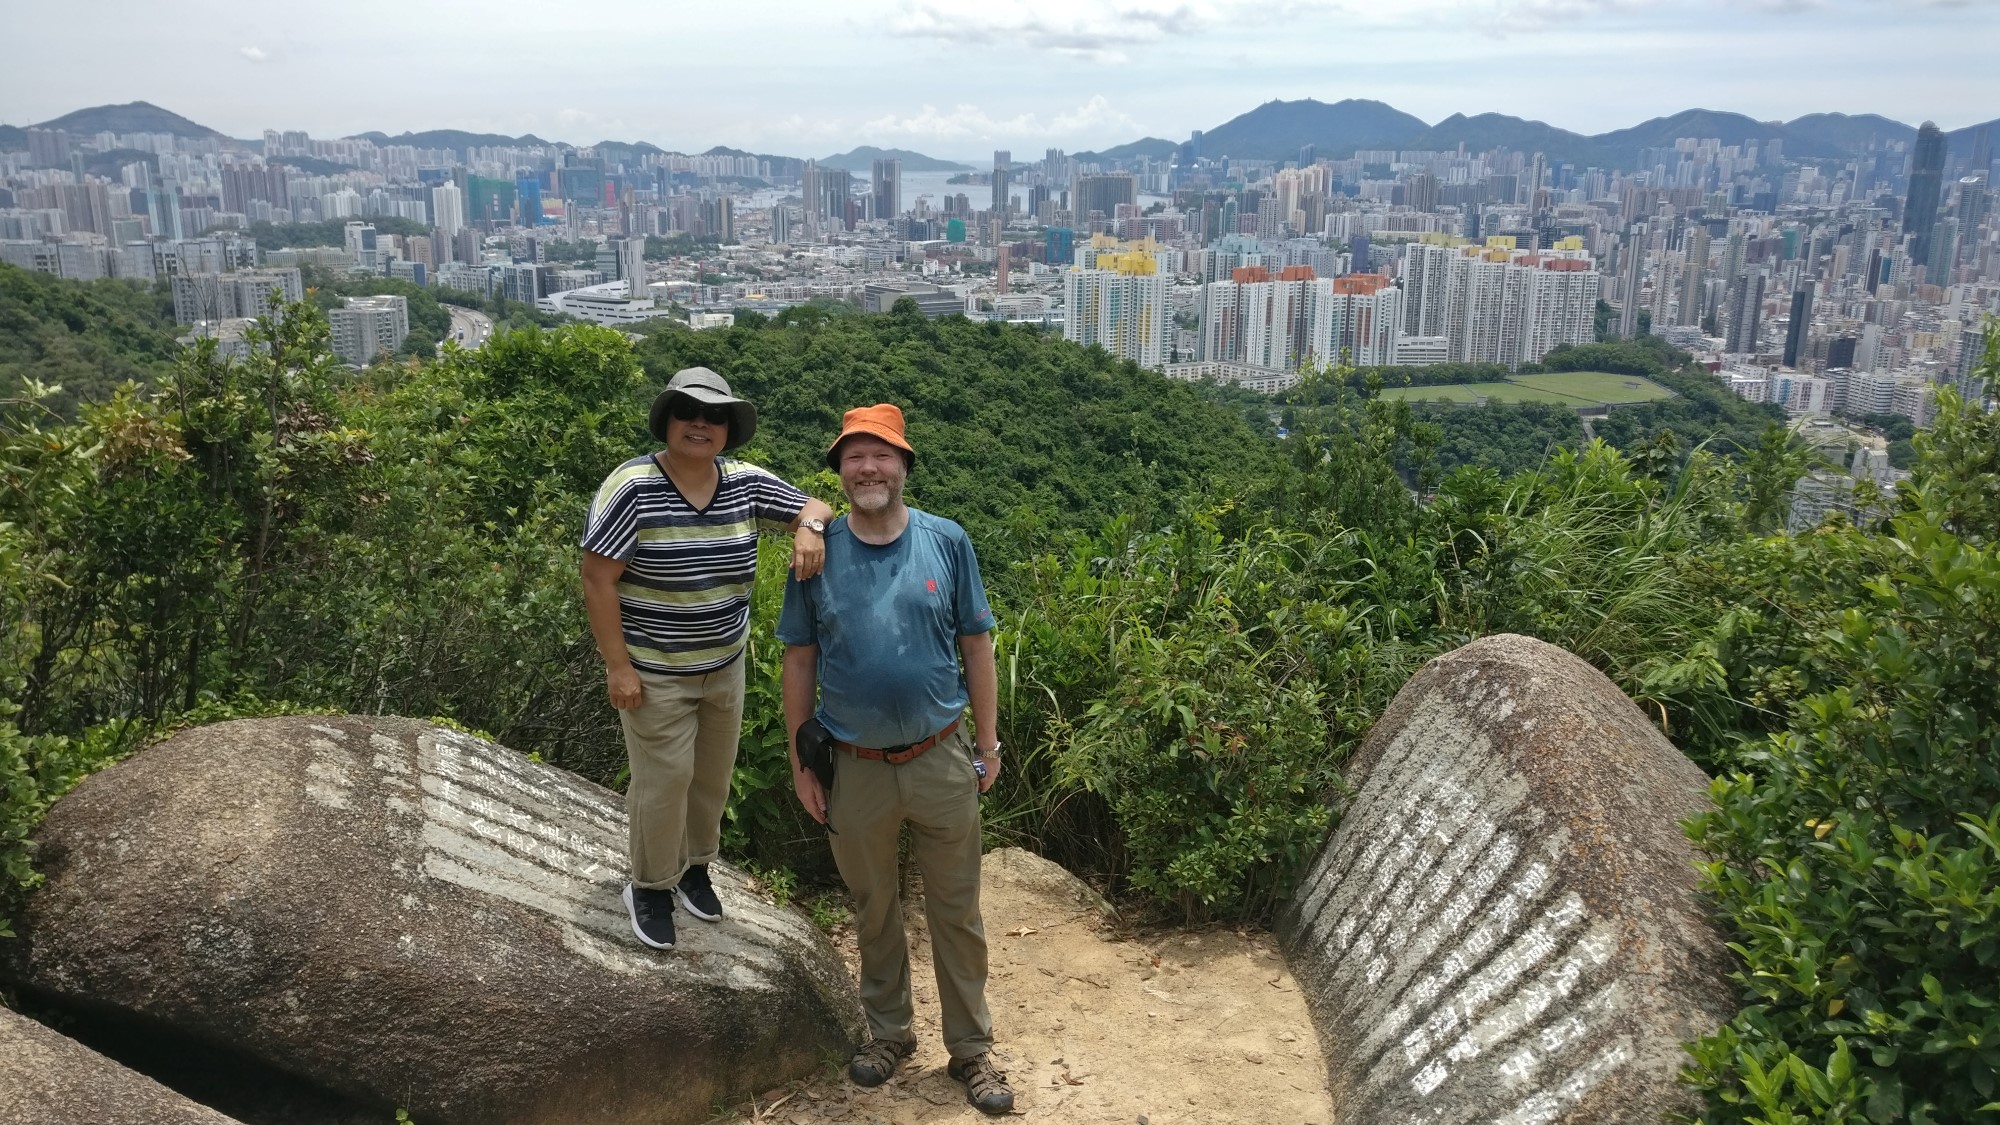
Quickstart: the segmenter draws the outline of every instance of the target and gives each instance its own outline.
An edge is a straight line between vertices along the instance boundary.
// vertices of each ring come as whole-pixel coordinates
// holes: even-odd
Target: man
[[[759,534],[794,534],[793,569],[802,578],[817,573],[823,559],[821,540],[831,508],[754,465],[723,456],[750,441],[756,430],[756,408],[734,395],[725,378],[706,367],[680,370],[654,400],[648,426],[665,450],[631,459],[609,474],[593,500],[582,541],[582,573],[588,618],[607,671],[607,692],[623,726],[630,768],[627,796],[631,877],[623,895],[634,937],[649,947],[675,947],[674,900],[702,921],[719,922],[724,912],[707,869],[719,849],[720,827],[739,743],[744,696],[744,651]]]
[[[861,1087],[884,1083],[915,1049],[909,960],[899,896],[898,848],[901,825],[911,825],[914,857],[922,876],[951,1077],[966,1084],[968,1101],[989,1115],[1011,1111],[1013,1092],[991,1061],[992,1030],[985,995],[987,951],[979,907],[980,822],[978,798],[1000,774],[996,671],[990,632],[993,624],[973,549],[959,524],[906,506],[902,489],[915,457],[898,407],[883,404],[847,411],[841,434],[826,455],[852,507],[826,531],[826,570],[818,577],[789,579],[777,635],[784,644],[783,697],[797,795],[810,815],[829,826],[831,850],[856,903],[862,998],[872,1037],[850,1060],[848,1075]],[[832,793],[799,761],[799,729],[811,717],[823,724],[837,749]],[[969,702],[974,729],[961,722]]]

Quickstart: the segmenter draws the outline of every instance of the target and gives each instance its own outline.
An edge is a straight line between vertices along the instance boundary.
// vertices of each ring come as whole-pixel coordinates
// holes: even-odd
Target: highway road
[[[446,305],[451,321],[451,338],[459,342],[460,346],[475,351],[483,346],[492,333],[493,324],[491,318],[481,312],[450,305]]]

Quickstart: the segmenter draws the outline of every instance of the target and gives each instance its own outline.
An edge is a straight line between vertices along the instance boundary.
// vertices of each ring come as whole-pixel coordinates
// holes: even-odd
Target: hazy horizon
[[[359,0],[336,21],[199,0],[169,9],[119,0],[104,7],[106,32],[76,50],[22,52],[0,79],[0,120],[26,126],[93,105],[144,100],[235,137],[257,138],[264,129],[301,129],[321,137],[452,128],[588,144],[612,139],[695,153],[719,145],[792,156],[822,156],[869,144],[981,165],[995,148],[1098,150],[1152,135],[1178,141],[1272,100],[1372,98],[1433,123],[1455,114],[1503,113],[1590,135],[1699,107],[1775,121],[1820,112],[1881,115],[1914,125],[1928,118],[1948,130],[2000,117],[2000,76],[1989,56],[2000,35],[2000,0],[1406,0],[1394,12],[1350,11],[1329,0],[1257,5],[1233,0],[1006,0],[948,11],[936,0],[866,0],[834,14],[770,1],[673,13],[672,27],[557,22],[543,6],[495,0],[476,22],[446,10]],[[70,12],[35,7],[13,17],[20,43],[72,38]]]

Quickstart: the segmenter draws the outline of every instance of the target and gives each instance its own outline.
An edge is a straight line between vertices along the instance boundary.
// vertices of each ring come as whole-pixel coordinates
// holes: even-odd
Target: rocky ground
[[[1052,864],[1014,848],[989,853],[983,869],[983,911],[992,957],[989,998],[995,1021],[996,1057],[1017,1090],[1016,1115],[1059,1123],[1253,1125],[1332,1125],[1324,1065],[1301,997],[1269,934],[1228,930],[1133,932],[1120,928],[1088,887]],[[723,1120],[894,1125],[982,1119],[944,1072],[948,1057],[939,1039],[939,1015],[928,965],[928,944],[920,906],[908,912],[921,1047],[895,1079],[875,1090],[856,1089],[833,1067],[812,1081],[770,1091]],[[853,935],[837,932],[834,942],[853,965]]]

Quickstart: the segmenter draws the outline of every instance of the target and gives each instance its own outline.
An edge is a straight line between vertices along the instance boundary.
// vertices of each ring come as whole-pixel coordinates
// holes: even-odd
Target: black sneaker
[[[668,891],[638,888],[628,882],[623,893],[634,934],[645,945],[658,949],[673,949],[675,944],[675,931],[673,918],[674,892]]]
[[[999,1115],[1009,1113],[1014,1106],[1014,1093],[1006,1080],[1006,1076],[995,1067],[988,1052],[969,1059],[951,1058],[947,1068],[948,1077],[966,1084],[968,1102],[987,1115]]]
[[[710,922],[721,921],[723,909],[715,892],[709,874],[707,865],[693,865],[688,868],[678,883],[676,892],[682,905],[693,915],[699,919]]]

